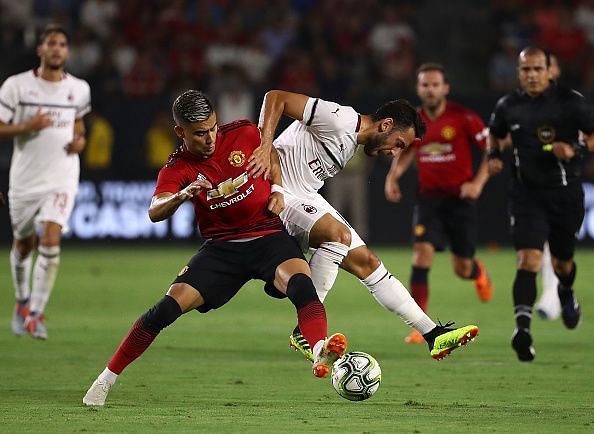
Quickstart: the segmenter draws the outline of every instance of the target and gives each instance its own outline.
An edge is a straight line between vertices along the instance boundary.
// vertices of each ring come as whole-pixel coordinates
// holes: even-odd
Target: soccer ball
[[[357,351],[348,353],[334,363],[331,374],[333,387],[340,396],[351,401],[360,401],[365,400],[372,396],[379,388],[381,380],[381,369],[375,358],[366,353]]]

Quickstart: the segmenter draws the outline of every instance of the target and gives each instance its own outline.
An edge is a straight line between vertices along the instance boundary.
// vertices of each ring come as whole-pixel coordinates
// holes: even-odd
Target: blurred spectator
[[[269,16],[268,22],[261,34],[263,46],[269,56],[274,60],[279,59],[283,54],[288,46],[292,43],[295,38],[296,32],[295,17],[290,13],[285,10],[277,10]]]
[[[159,112],[156,116],[147,132],[145,141],[146,153],[146,160],[148,167],[155,169],[159,169],[167,163],[168,157],[175,149],[177,138],[173,130],[173,125],[171,122],[171,114],[164,112]]]
[[[508,92],[518,86],[517,57],[519,52],[519,48],[514,38],[506,38],[501,41],[501,49],[494,54],[490,59],[488,71],[489,77],[489,81],[491,89],[499,93],[504,92]]]
[[[319,85],[317,75],[313,65],[313,60],[307,51],[297,49],[293,49],[287,51],[280,62],[281,67],[278,77],[278,87],[284,90],[309,95],[319,95]]]
[[[86,77],[99,61],[101,56],[101,46],[94,37],[90,35],[87,28],[80,26],[74,33],[71,38],[70,45],[70,56],[66,65],[67,70],[75,75]]]
[[[240,119],[255,119],[255,99],[253,91],[243,69],[234,65],[223,65],[214,75],[211,81],[209,89],[207,93],[212,97],[217,108],[217,120],[220,125],[225,124]]]
[[[538,38],[539,45],[549,50],[557,55],[560,61],[566,65],[568,70],[575,72],[582,59],[587,47],[587,43],[584,32],[575,24],[573,11],[567,7],[559,5],[556,9],[556,17],[557,22],[555,26],[543,27]]]
[[[161,95],[165,88],[165,74],[163,70],[163,66],[158,64],[155,53],[151,48],[141,52],[129,72],[124,78],[124,84],[123,89],[125,95],[134,98],[144,98]]]
[[[576,10],[575,15],[576,24],[583,30],[586,35],[588,42],[591,46],[594,46],[594,0],[583,0]]]
[[[372,28],[369,37],[370,46],[377,59],[381,62],[386,58],[396,53],[401,49],[401,45],[414,42],[415,36],[413,29],[407,23],[402,21],[399,15],[398,10],[395,6],[389,4],[383,7],[382,19],[383,19]]]
[[[127,75],[134,64],[135,64],[137,56],[137,50],[132,45],[128,44],[122,35],[117,35],[113,41],[110,50],[112,53],[114,63],[122,77]]]
[[[80,18],[81,24],[85,26],[89,29],[99,38],[103,40],[109,39],[113,32],[113,24],[118,15],[119,9],[118,2],[111,0],[87,0],[82,3],[80,14]]]

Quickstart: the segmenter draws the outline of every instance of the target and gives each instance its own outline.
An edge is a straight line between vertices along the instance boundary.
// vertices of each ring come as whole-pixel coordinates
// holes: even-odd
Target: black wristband
[[[502,152],[498,149],[494,148],[492,148],[488,150],[487,155],[488,160],[499,159],[501,160],[502,156]]]

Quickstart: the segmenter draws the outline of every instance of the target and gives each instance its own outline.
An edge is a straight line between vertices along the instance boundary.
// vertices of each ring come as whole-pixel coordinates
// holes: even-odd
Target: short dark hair
[[[207,96],[203,92],[196,90],[187,90],[177,97],[172,106],[173,118],[177,124],[186,124],[196,122],[201,122],[206,120],[211,116],[214,111],[213,105]]]
[[[436,71],[441,73],[443,77],[445,83],[448,83],[448,79],[446,73],[445,68],[442,64],[434,62],[427,62],[422,64],[418,67],[416,75],[418,76],[420,73],[432,71]]]
[[[527,46],[520,52],[520,56],[524,55],[525,56],[533,56],[541,54],[544,55],[547,68],[551,66],[551,61],[550,57],[551,53],[545,50],[538,47],[532,46]]]
[[[42,45],[45,41],[48,36],[54,33],[60,33],[64,35],[68,44],[70,43],[70,37],[68,33],[65,28],[57,24],[48,24],[39,36],[38,45]]]
[[[372,120],[376,122],[382,119],[391,118],[394,120],[394,126],[393,128],[399,131],[405,131],[412,127],[414,129],[416,138],[422,138],[425,133],[425,125],[421,119],[416,109],[406,100],[402,99],[398,99],[387,102],[377,109],[375,113],[371,115]]]

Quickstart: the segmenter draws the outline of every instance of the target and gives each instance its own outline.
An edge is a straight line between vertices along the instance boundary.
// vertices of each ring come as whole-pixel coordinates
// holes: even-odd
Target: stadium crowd
[[[279,88],[349,102],[365,109],[373,107],[384,94],[413,97],[416,66],[429,59],[446,64],[458,97],[476,100],[476,94],[483,95],[473,108],[486,118],[496,97],[516,86],[516,58],[519,48],[529,44],[536,44],[556,54],[564,68],[563,80],[586,94],[594,92],[594,1],[498,0],[469,4],[463,0],[455,0],[444,10],[437,0],[409,1],[368,0],[363,7],[355,0],[199,0],[150,1],[82,0],[0,0],[0,45],[4,58],[0,68],[0,79],[36,64],[34,48],[38,31],[49,22],[59,23],[71,32],[71,55],[67,70],[91,83],[94,107],[90,145],[84,160],[87,168],[136,175],[130,170],[131,162],[144,161],[147,168],[157,169],[176,141],[160,109],[182,89],[205,88],[217,103],[222,121],[246,117],[254,118],[263,93],[269,88]],[[4,149],[0,164],[8,166],[8,158]],[[130,120],[138,127],[130,132]]]

